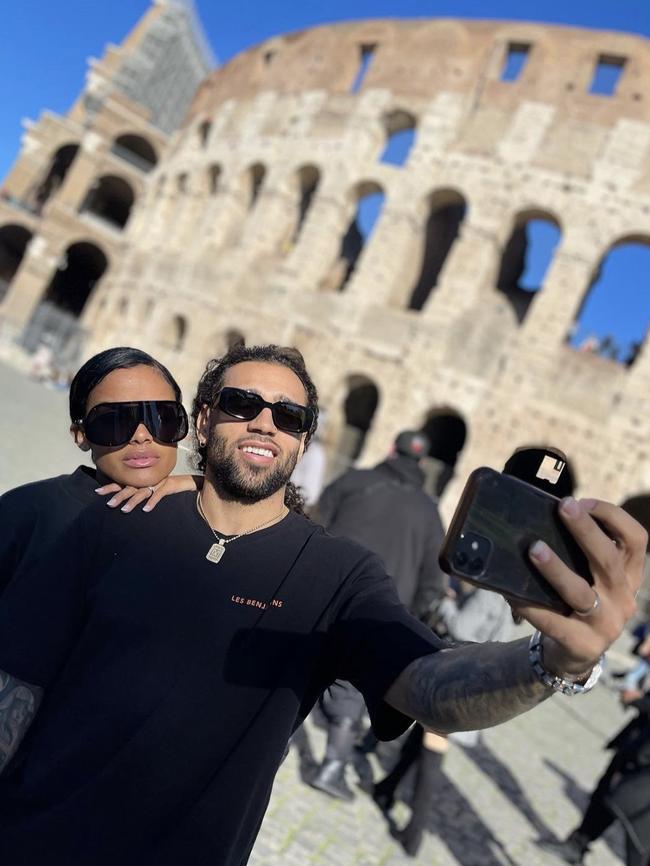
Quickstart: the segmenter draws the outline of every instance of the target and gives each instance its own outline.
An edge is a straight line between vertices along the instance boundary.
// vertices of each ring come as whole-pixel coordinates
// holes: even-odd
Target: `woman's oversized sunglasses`
[[[264,408],[270,408],[275,426],[282,431],[295,434],[309,432],[312,428],[314,421],[314,411],[308,407],[286,401],[280,401],[272,403],[266,401],[258,394],[237,388],[225,387],[218,394],[215,404],[226,414],[239,420],[250,421],[260,414]]]
[[[93,407],[83,419],[77,421],[89,442],[97,445],[113,447],[126,444],[130,440],[140,424],[144,425],[155,440],[165,444],[173,444],[183,439],[188,433],[188,419],[184,408],[180,402],[169,400],[155,400],[151,401],[133,401],[100,403]]]

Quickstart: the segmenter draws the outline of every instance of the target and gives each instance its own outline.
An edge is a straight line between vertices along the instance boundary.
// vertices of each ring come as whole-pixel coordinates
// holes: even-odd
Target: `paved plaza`
[[[571,699],[556,697],[526,716],[484,733],[481,745],[469,750],[453,744],[444,764],[445,778],[431,812],[430,832],[416,862],[405,858],[388,834],[386,823],[370,798],[360,790],[353,804],[337,802],[301,783],[297,755],[291,752],[280,770],[266,818],[252,857],[252,866],[393,866],[415,862],[429,866],[541,866],[558,862],[540,853],[533,841],[538,835],[563,834],[574,827],[593,785],[608,760],[602,746],[626,719],[613,691],[602,685],[590,694]],[[0,392],[3,396],[2,429],[3,447],[0,451],[0,491],[34,479],[72,470],[80,459],[67,434],[66,394],[40,385],[4,366],[0,366]],[[587,858],[587,866],[607,866],[621,862],[623,846],[619,828],[613,828]],[[307,726],[317,757],[323,755],[324,733],[312,724]],[[409,810],[400,802],[393,813],[398,825],[407,822]],[[623,640],[614,655],[614,668],[620,663],[627,642]],[[374,764],[376,779],[380,774],[379,763]],[[353,771],[349,782],[356,783]]]

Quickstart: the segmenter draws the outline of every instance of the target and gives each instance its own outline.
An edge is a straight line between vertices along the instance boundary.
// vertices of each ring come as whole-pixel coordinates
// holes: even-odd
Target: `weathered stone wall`
[[[295,343],[306,354],[329,412],[327,440],[334,450],[344,427],[343,405],[351,376],[371,380],[379,389],[379,403],[360,458],[365,465],[382,457],[399,428],[421,426],[428,414],[444,407],[462,415],[469,435],[443,504],[449,511],[469,470],[484,462],[498,467],[515,446],[532,442],[556,443],[570,453],[580,490],[617,500],[650,489],[650,352],[645,348],[631,368],[569,348],[566,338],[603,255],[623,239],[650,239],[650,47],[644,38],[527,24],[436,20],[420,22],[376,21],[320,28],[274,39],[235,58],[206,81],[197,94],[190,118],[156,171],[129,229],[129,253],[96,295],[85,318],[101,344],[133,340],[163,355],[190,391],[207,358],[223,350],[230,330],[241,332],[248,341]],[[522,324],[495,283],[501,254],[516,222],[540,214],[559,225],[563,236],[549,271]],[[435,287],[422,310],[407,310],[408,294],[421,263],[427,214],[435,197],[462,196],[469,208]],[[374,232],[343,292],[329,291],[341,241],[361,190],[379,188],[386,202]],[[417,119],[417,136],[406,165],[398,167],[378,161],[387,135],[386,116],[407,111]],[[625,68],[615,96],[587,94],[591,73],[599,55],[625,57]],[[320,181],[298,238],[294,238],[300,198],[299,171],[307,165],[318,169]],[[508,43],[531,45],[529,57],[519,81],[498,80]],[[363,86],[357,94],[350,92],[362,46],[376,46]],[[251,209],[251,166],[263,166],[267,174]]]

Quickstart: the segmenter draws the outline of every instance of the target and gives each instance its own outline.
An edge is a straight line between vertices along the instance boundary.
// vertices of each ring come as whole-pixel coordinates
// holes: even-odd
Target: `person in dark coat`
[[[650,862],[650,689],[645,692],[635,690],[621,693],[621,700],[628,706],[637,710],[637,716],[608,743],[607,748],[614,750],[614,756],[594,791],[580,826],[571,832],[564,841],[539,840],[538,845],[544,850],[555,855],[568,864],[581,864],[592,842],[599,838],[616,819],[620,820],[626,832],[627,866],[648,866]]]
[[[391,455],[372,469],[351,469],[327,487],[320,498],[314,517],[334,535],[347,537],[380,555],[388,573],[393,577],[399,598],[417,616],[421,616],[444,595],[447,581],[437,562],[444,533],[436,502],[423,490],[425,475],[419,463],[429,452],[430,442],[422,432],[403,431],[396,438]],[[348,682],[336,681],[320,703],[329,723],[325,759],[311,781],[313,786],[335,797],[350,800],[354,795],[345,780],[345,768],[352,754],[364,708],[363,696]]]

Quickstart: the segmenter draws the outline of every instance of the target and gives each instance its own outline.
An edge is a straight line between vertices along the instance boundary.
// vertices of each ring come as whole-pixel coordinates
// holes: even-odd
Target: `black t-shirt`
[[[79,466],[74,473],[27,484],[11,490],[0,496],[0,595],[20,568],[27,567],[30,560],[41,555],[56,542],[85,507],[98,499],[94,491],[98,486],[95,470],[85,466]]]
[[[0,601],[0,669],[45,688],[45,698],[21,750],[0,779],[0,862],[5,866],[194,866],[240,866],[248,860],[288,738],[321,693],[336,677],[351,680],[365,695],[376,732],[382,738],[395,737],[411,722],[382,701],[387,688],[411,661],[440,647],[436,638],[405,611],[377,557],[350,541],[330,536],[306,519],[292,513],[276,525],[232,541],[219,565],[204,558],[215,538],[197,513],[193,492],[166,498],[153,513],[135,512],[127,517],[100,504],[84,510],[45,567],[34,568],[13,581]]]

